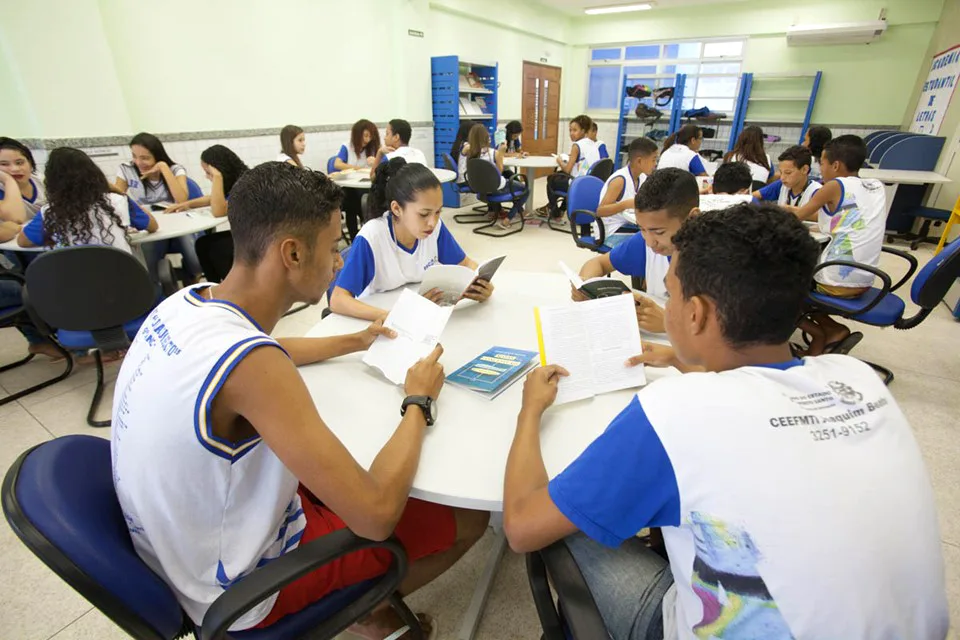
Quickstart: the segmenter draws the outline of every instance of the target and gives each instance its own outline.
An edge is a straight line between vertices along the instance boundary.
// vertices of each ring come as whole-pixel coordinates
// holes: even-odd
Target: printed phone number
[[[858,435],[870,431],[870,428],[867,422],[859,422],[839,427],[811,430],[810,433],[815,441],[825,441]]]

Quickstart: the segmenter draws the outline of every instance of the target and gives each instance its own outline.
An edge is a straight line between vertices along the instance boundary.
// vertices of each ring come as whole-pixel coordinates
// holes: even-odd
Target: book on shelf
[[[446,381],[451,384],[474,392],[490,400],[496,398],[527,372],[536,366],[538,353],[534,351],[519,350],[503,347],[494,347],[489,349],[447,376]]]
[[[419,290],[421,295],[433,289],[438,289],[444,294],[439,303],[442,306],[454,305],[462,299],[468,288],[477,280],[483,280],[490,282],[504,260],[506,256],[499,256],[480,264],[476,270],[460,265],[435,265],[425,270]]]
[[[471,72],[466,75],[466,80],[469,87],[473,89],[484,89],[485,87],[478,77],[476,73]]]
[[[482,113],[488,113],[486,101],[483,97],[478,96],[473,99],[480,109]]]

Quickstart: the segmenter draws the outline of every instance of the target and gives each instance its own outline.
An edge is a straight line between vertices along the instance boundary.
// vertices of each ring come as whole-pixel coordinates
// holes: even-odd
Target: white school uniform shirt
[[[664,638],[692,640],[700,638],[944,639],[949,625],[942,552],[934,498],[921,453],[908,422],[890,392],[867,365],[849,356],[829,355],[760,366],[748,366],[717,373],[694,373],[660,380],[642,389],[583,454],[549,483],[548,492],[559,510],[591,539],[616,547],[646,526],[661,526],[674,583],[664,599]]]
[[[615,172],[605,183],[600,194],[601,203],[613,180],[622,177],[624,184],[623,192],[616,202],[634,201],[637,189],[647,178],[646,174],[641,173],[635,182],[628,165]],[[625,224],[631,223],[628,219],[623,216],[627,213],[633,214],[633,208],[624,212],[601,218],[605,228],[605,233],[607,237],[613,234]]]
[[[842,189],[841,202],[834,212],[822,208],[818,215],[818,224],[821,232],[829,235],[830,239],[819,261],[842,260],[851,261],[878,267],[884,236],[887,211],[883,183],[874,179],[863,179],[857,176],[836,178]],[[852,288],[872,286],[875,278],[873,274],[843,266],[836,266],[818,271],[815,276],[816,281],[827,285]]]
[[[33,187],[34,193],[32,198],[28,198],[21,193],[22,199],[28,220],[32,219],[46,203],[46,194],[42,182],[30,177],[29,181]],[[4,199],[5,191],[0,184],[0,199]]]
[[[738,155],[732,156],[730,161],[735,162],[741,162],[747,165],[750,170],[751,176],[754,182],[761,182],[765,184],[774,173],[773,166],[770,156],[767,153],[766,160],[767,158],[768,168],[762,165],[745,159]]]
[[[395,238],[392,213],[386,212],[381,217],[370,220],[362,226],[347,256],[344,266],[339,273],[335,284],[359,298],[378,292],[390,291],[406,284],[422,282],[425,270],[436,264],[459,264],[467,256],[440,219],[431,235],[424,239],[416,241],[412,249],[401,246]]]
[[[255,348],[281,348],[244,311],[229,302],[204,299],[200,291],[204,284],[180,291],[164,301],[147,317],[126,355],[117,379],[112,414],[112,453],[114,485],[135,550],[141,558],[171,586],[183,608],[198,625],[211,604],[234,582],[270,561],[297,548],[307,522],[297,493],[298,481],[258,435],[238,442],[228,442],[214,434],[209,411],[219,389],[235,366]],[[274,593],[241,617],[230,629],[239,630],[255,626],[268,615],[276,599]]]
[[[357,154],[353,147],[351,142],[348,142],[340,147],[341,149],[338,155],[342,161],[350,165],[363,168],[367,167],[367,159],[368,157],[365,150],[361,150],[360,154]]]
[[[132,254],[126,229],[145,230],[149,224],[149,216],[134,202],[126,196],[110,192],[107,197],[123,227],[118,226],[105,210],[98,206],[87,212],[92,222],[92,237],[83,244],[112,246]],[[46,234],[44,228],[44,218],[50,205],[46,205],[40,209],[40,213],[24,226],[23,233],[36,246],[46,246]],[[65,247],[81,244],[75,237],[68,236],[54,239],[54,247]],[[109,230],[105,238],[101,237],[101,230]]]
[[[421,150],[408,146],[403,146],[389,153],[385,156],[388,160],[396,157],[400,157],[405,159],[407,163],[414,163],[428,166],[426,158]]]
[[[667,293],[665,282],[665,277],[669,268],[670,258],[655,252],[646,244],[642,233],[635,233],[627,240],[614,247],[608,254],[612,266],[621,274],[645,279],[646,292],[661,302],[666,299]]]
[[[572,169],[570,175],[576,177],[583,175],[587,175],[594,164],[600,160],[600,155],[597,143],[586,137],[584,137],[571,145],[579,148],[579,155],[576,163]]]
[[[116,177],[124,180],[127,185],[127,195],[136,201],[143,204],[150,204],[162,202],[173,202],[173,198],[166,183],[162,177],[152,180],[145,181],[141,179],[135,166],[131,163],[124,163],[119,166]],[[187,176],[186,170],[182,165],[174,164],[169,167],[175,177]]]
[[[820,158],[812,158],[811,161],[810,177],[817,180],[822,180],[822,171],[820,162]]]
[[[458,161],[458,182],[466,182],[466,171],[468,158],[461,148],[461,152]],[[494,149],[487,148],[482,150],[478,157],[490,162],[493,166],[497,166]],[[501,175],[498,189],[504,189],[507,183],[505,178]]]
[[[700,175],[706,172],[703,162],[699,154],[686,145],[678,143],[675,143],[661,153],[657,167],[658,169],[669,168],[678,168],[696,175]]]
[[[798,207],[800,207],[808,203],[814,194],[822,187],[821,183],[814,180],[808,180],[807,184],[799,194],[794,195],[790,188],[784,185],[781,180],[778,180],[760,189],[761,199],[765,201],[771,201],[776,200],[777,204]]]

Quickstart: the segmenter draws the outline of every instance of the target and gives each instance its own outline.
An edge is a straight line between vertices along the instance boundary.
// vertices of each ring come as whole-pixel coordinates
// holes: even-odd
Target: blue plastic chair
[[[600,201],[600,195],[604,185],[603,181],[593,176],[587,175],[578,177],[572,182],[569,191],[569,203],[568,207],[569,231],[578,247],[588,249],[602,254],[610,251],[609,247],[605,245],[606,238],[604,225],[601,218],[596,214]],[[593,232],[593,228],[597,228],[597,237]]]
[[[312,638],[330,639],[388,599],[417,638],[423,638],[418,621],[395,592],[406,572],[408,558],[395,538],[380,543],[361,539],[345,528],[303,545],[247,575],[228,589],[212,605],[198,628],[183,611],[170,587],[141,560],[134,548],[114,489],[109,441],[88,435],[71,435],[45,442],[23,453],[6,474],[2,487],[3,511],[12,530],[38,558],[107,617],[133,637],[151,640],[169,640],[189,634],[201,640],[225,639],[228,627],[248,610],[294,580],[346,554],[363,549],[381,548],[393,555],[393,563],[383,576],[332,593],[298,613],[286,616],[270,627],[229,633],[234,640],[292,640],[310,632]]]
[[[840,298],[812,291],[808,300],[811,310],[823,312],[870,325],[907,330],[918,326],[942,300],[960,274],[960,239],[946,246],[943,251],[935,256],[917,273],[910,290],[910,299],[921,309],[911,317],[903,318],[906,306],[904,300],[894,292],[904,285],[916,271],[918,264],[916,258],[908,253],[884,246],[883,252],[895,255],[909,262],[908,272],[895,284],[887,273],[875,267],[854,262],[842,261],[829,261],[819,264],[815,272],[829,267],[846,266],[869,272],[881,279],[882,287],[873,287],[857,299]],[[846,353],[862,339],[862,334],[856,332],[831,351],[835,353]],[[894,374],[887,368],[874,363],[864,361],[883,376],[886,385],[894,380]]]
[[[191,178],[187,176],[187,189],[188,193],[187,196],[188,200],[203,197],[203,192],[198,183]]]
[[[507,180],[508,190],[501,193],[500,186],[502,175],[495,165],[483,158],[471,158],[467,160],[466,175],[468,184],[479,200],[488,204],[494,203],[498,204],[515,203],[528,195],[530,190],[524,184],[520,190],[516,190],[517,181]],[[516,228],[503,232],[487,231],[496,224],[496,218],[488,219],[488,223],[472,229],[474,233],[494,237],[503,237],[520,233],[524,227],[524,217],[520,215],[520,224]]]

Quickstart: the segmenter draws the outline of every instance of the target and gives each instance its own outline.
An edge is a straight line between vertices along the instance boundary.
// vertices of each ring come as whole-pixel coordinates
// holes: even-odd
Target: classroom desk
[[[492,402],[470,391],[446,384],[438,400],[439,420],[427,433],[410,496],[437,503],[501,513],[505,465],[521,405],[523,381],[519,380]],[[445,349],[441,361],[448,374],[494,345],[537,351],[533,306],[570,304],[570,282],[560,273],[500,271],[495,279],[496,291],[486,303],[461,302],[444,330],[441,341]],[[361,363],[363,354],[358,353],[299,369],[322,418],[361,465],[367,468],[399,424],[403,389],[388,382],[376,370]],[[549,476],[558,474],[587,447],[628,403],[636,390],[624,390],[553,408],[545,414],[542,431],[542,448]],[[506,543],[501,531],[462,623],[458,638],[468,640],[473,637]],[[313,327],[307,337],[329,336],[359,331],[370,323],[333,314]],[[400,290],[368,297],[369,303],[389,309],[398,297]],[[675,369],[646,369],[648,381],[677,373]]]
[[[332,174],[334,182],[344,188],[367,190],[371,188],[372,183],[368,169],[360,169],[347,172],[340,172],[346,175]],[[451,182],[456,179],[456,173],[445,169],[430,168],[441,183]]]
[[[550,156],[531,156],[523,157],[515,156],[513,157],[505,157],[503,163],[505,167],[509,166],[514,167],[518,170],[525,170],[525,173],[528,187],[532,197],[534,183],[536,179],[536,171],[539,169],[554,169],[558,168],[556,157]]]
[[[226,217],[217,218],[213,217],[208,206],[184,212],[169,214],[165,214],[161,212],[151,212],[158,223],[158,231],[152,234],[145,231],[137,231],[130,234],[129,239],[131,245],[136,246],[141,244],[160,241],[193,234],[208,230],[228,222]],[[4,243],[0,243],[0,251],[4,250],[26,252],[38,252],[46,250],[46,247],[19,247],[15,238]]]
[[[859,174],[861,178],[870,178],[879,180],[884,183],[887,208],[886,230],[908,235],[916,222],[916,218],[903,214],[905,210],[922,205],[929,185],[950,183],[951,179],[936,172],[926,171],[898,170],[865,168],[860,170]]]

